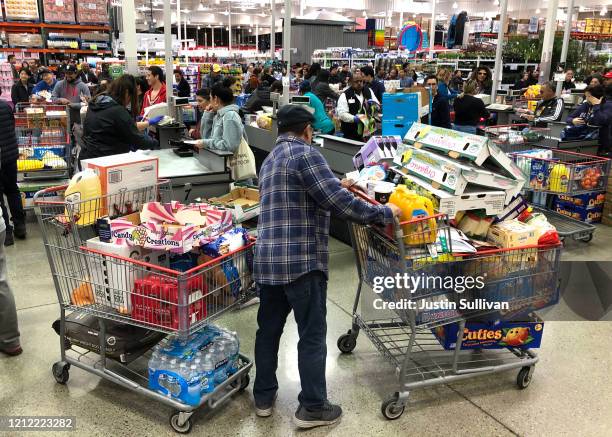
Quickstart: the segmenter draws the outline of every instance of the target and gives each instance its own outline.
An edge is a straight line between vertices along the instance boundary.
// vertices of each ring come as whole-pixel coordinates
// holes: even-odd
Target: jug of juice
[[[101,209],[101,200],[100,198],[102,193],[100,180],[97,174],[91,169],[87,169],[77,173],[73,176],[64,194],[66,203],[65,214],[71,221],[80,225],[89,225],[95,222],[100,215]]]
[[[403,185],[399,185],[391,195],[389,201],[399,207],[402,211],[401,222],[411,221],[411,223],[407,223],[401,226],[404,237],[404,244],[411,246],[417,246],[434,243],[437,237],[437,228],[435,219],[419,220],[428,217],[432,217],[434,213],[433,205],[430,199],[416,194]]]
[[[551,191],[557,192],[564,193],[568,191],[568,186],[569,182],[570,172],[567,166],[561,163],[559,163],[554,165],[550,173],[549,180],[549,186]]]

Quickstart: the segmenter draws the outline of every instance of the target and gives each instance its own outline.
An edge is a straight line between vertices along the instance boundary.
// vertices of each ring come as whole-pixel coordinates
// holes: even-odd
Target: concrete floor
[[[343,419],[337,426],[309,431],[308,436],[403,435],[436,436],[565,436],[608,436],[612,425],[612,352],[608,344],[612,335],[612,322],[547,322],[538,364],[531,385],[522,392],[515,387],[516,371],[472,379],[458,383],[413,391],[406,412],[398,421],[386,421],[380,413],[381,400],[396,391],[394,371],[382,358],[364,335],[360,335],[355,353],[341,356],[335,345],[337,337],[350,327],[352,304],[357,280],[351,248],[332,240],[328,311],[328,387],[330,399],[341,404],[345,412]],[[171,410],[78,369],[72,369],[69,383],[64,386],[56,384],[50,372],[51,365],[59,358],[58,338],[50,326],[58,315],[57,300],[37,226],[32,224],[28,240],[7,249],[10,281],[16,296],[24,354],[16,358],[0,357],[0,415],[73,415],[77,417],[77,435],[100,436],[153,436],[174,435],[167,422]],[[251,389],[235,397],[217,411],[195,413],[193,435],[266,435],[270,437],[307,434],[294,430],[290,419],[296,408],[299,383],[296,361],[296,326],[291,321],[287,326],[281,349],[279,377],[281,387],[274,416],[264,419],[257,418],[252,411]],[[601,227],[590,244],[569,242],[564,256],[574,259],[599,259],[604,255],[611,257],[612,228]],[[243,353],[252,355],[256,322],[256,306],[223,317],[219,323],[239,331]]]

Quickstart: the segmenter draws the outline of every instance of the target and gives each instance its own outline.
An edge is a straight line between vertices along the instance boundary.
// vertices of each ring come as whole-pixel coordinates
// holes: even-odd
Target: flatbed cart
[[[586,243],[590,242],[596,229],[594,225],[577,220],[552,210],[532,206],[534,211],[545,215],[549,223],[555,227],[559,236],[562,241],[567,238],[571,238],[577,241],[582,241]]]
[[[252,260],[254,241],[238,249],[206,262],[185,272],[181,272],[147,262],[144,255],[151,252],[137,250],[128,257],[113,255],[87,247],[87,239],[97,236],[93,226],[97,218],[108,214],[118,216],[137,210],[144,202],[168,200],[172,191],[168,182],[161,181],[156,185],[80,202],[45,200],[46,194],[64,191],[67,187],[56,187],[38,192],[35,197],[35,209],[42,232],[45,248],[60,306],[60,360],[53,364],[52,371],[57,383],[64,384],[68,381],[70,368],[74,366],[173,408],[170,423],[175,432],[188,433],[192,426],[191,416],[198,407],[205,406],[213,410],[230,397],[244,390],[249,384],[249,372],[253,364],[249,358],[239,353],[237,360],[237,370],[215,388],[213,392],[202,395],[198,405],[187,404],[170,395],[170,391],[163,393],[148,388],[148,359],[151,355],[150,349],[127,364],[107,357],[106,322],[112,321],[143,328],[184,339],[198,332],[215,319],[234,309],[252,297]],[[82,350],[70,344],[66,336],[66,317],[69,312],[97,316],[99,324],[99,344]],[[234,273],[231,279],[223,273],[230,268]]]
[[[537,128],[525,123],[520,124],[500,125],[487,126],[483,129],[486,137],[490,139],[495,144],[505,153],[517,152],[521,152],[532,149],[545,148],[549,148],[540,144],[545,139],[549,137],[550,133],[550,129],[546,128]]]
[[[517,384],[521,390],[529,386],[538,357],[535,352],[527,348],[513,347],[494,349],[462,350],[462,337],[458,337],[454,349],[446,351],[434,335],[436,329],[448,324],[458,323],[458,334],[463,335],[466,320],[478,317],[493,316],[491,309],[399,309],[372,313],[369,300],[376,285],[376,277],[393,277],[397,274],[410,276],[435,277],[473,276],[487,272],[486,285],[482,290],[465,291],[459,296],[469,302],[477,302],[483,298],[508,303],[509,308],[505,314],[525,314],[556,303],[559,298],[558,272],[561,245],[492,250],[467,255],[452,253],[450,230],[445,215],[394,224],[392,231],[368,225],[351,224],[351,236],[356,258],[359,281],[353,308],[351,329],[338,338],[337,345],[342,354],[354,351],[359,333],[363,331],[378,350],[395,369],[398,379],[398,391],[382,402],[381,411],[384,417],[390,420],[399,418],[404,412],[411,390],[509,370],[518,369]],[[387,288],[375,296],[385,302],[414,302],[417,308],[426,303],[430,305],[445,301],[457,301],[459,295],[448,290],[442,290],[434,284],[410,290],[395,287]],[[436,250],[431,249],[434,238]]]

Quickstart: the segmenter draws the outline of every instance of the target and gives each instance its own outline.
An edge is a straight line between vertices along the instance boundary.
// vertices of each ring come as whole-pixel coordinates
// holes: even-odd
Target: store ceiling
[[[264,32],[271,27],[271,0],[181,0],[181,21],[187,19],[190,27],[198,25],[209,26],[227,26],[230,12],[232,26],[244,26],[248,27],[258,25]],[[370,18],[386,18],[388,8],[392,25],[398,25],[401,10],[405,21],[420,15],[431,16],[431,0],[348,0],[330,2],[329,0],[293,0],[293,17],[311,13],[321,9],[340,14],[352,19],[366,16]],[[444,17],[463,10],[473,16],[477,14],[491,17],[498,13],[498,0],[437,0],[436,12]],[[163,0],[135,0],[137,11],[137,26],[141,31],[147,27],[152,20],[155,26],[163,25]],[[508,0],[508,10],[511,18],[528,18],[534,16],[546,17],[547,5],[552,0],[540,0],[536,2],[528,0]],[[603,4],[601,0],[575,0],[575,6],[587,10],[592,10],[593,16],[598,17]],[[274,0],[277,20],[277,29],[280,30],[281,20],[284,10],[284,0]],[[173,13],[173,24],[176,21],[177,0],[171,0]],[[569,0],[559,0],[559,8],[565,8]],[[330,3],[343,6],[342,8],[327,8]],[[605,4],[609,0],[602,0]],[[608,4],[608,9],[612,9]]]

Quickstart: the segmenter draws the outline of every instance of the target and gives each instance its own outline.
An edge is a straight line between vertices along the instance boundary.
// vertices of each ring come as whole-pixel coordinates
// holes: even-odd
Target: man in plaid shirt
[[[327,400],[325,371],[326,361],[326,306],[328,263],[328,245],[330,214],[355,222],[389,224],[400,211],[395,205],[375,206],[361,200],[342,187],[317,148],[311,146],[314,118],[305,108],[295,105],[286,105],[278,111],[277,118],[279,136],[275,147],[263,163],[259,177],[260,203],[261,209],[258,226],[258,240],[255,248],[254,277],[259,287],[260,301],[255,349],[257,372],[254,387],[255,407],[258,417],[271,416],[278,386],[276,375],[279,343],[287,317],[293,309],[299,333],[298,361],[302,390],[298,397],[300,404],[293,420],[299,428],[308,428],[335,423],[340,419],[343,410]]]

